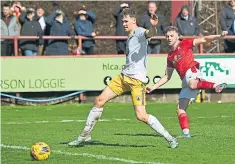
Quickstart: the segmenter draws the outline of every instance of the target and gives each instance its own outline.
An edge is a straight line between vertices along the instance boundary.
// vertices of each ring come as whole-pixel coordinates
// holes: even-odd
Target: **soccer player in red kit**
[[[186,39],[180,40],[179,35],[178,28],[173,26],[169,26],[167,30],[166,37],[171,50],[168,54],[167,61],[167,67],[164,76],[154,85],[150,87],[147,87],[147,92],[149,93],[167,83],[170,79],[175,68],[182,81],[182,89],[179,95],[179,101],[177,111],[179,121],[181,128],[183,132],[183,137],[190,138],[191,136],[189,132],[189,120],[186,111],[190,102],[192,98],[196,98],[197,95],[200,89],[215,89],[216,92],[221,92],[227,85],[226,83],[218,84],[213,82],[205,81],[202,76],[202,74],[199,70],[199,63],[196,61],[194,59],[192,48],[202,43],[210,42],[225,36],[228,32],[224,32],[220,35],[214,35],[206,36],[194,39]]]

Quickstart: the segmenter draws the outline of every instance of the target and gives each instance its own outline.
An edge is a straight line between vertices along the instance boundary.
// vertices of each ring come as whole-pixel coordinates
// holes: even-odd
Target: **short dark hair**
[[[156,1],[147,1],[149,2],[146,4],[150,5],[148,4],[153,3],[157,6],[158,6]]]
[[[177,27],[175,26],[168,26],[166,30],[166,33],[170,31],[174,31],[179,34],[179,31]]]
[[[129,17],[132,17],[137,18],[137,12],[132,8],[125,8],[127,9],[123,10],[123,17],[125,17],[129,15]]]
[[[9,7],[10,9],[10,4],[8,3],[6,3],[2,6],[5,7]]]

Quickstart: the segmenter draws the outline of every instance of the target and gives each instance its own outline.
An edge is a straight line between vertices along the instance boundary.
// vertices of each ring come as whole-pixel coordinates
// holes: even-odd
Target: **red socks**
[[[182,130],[187,129],[189,129],[189,121],[188,117],[186,113],[180,113],[182,114],[178,115],[179,122]]]
[[[197,84],[197,89],[210,89],[215,88],[213,87],[215,83],[210,82],[206,81],[199,81]]]

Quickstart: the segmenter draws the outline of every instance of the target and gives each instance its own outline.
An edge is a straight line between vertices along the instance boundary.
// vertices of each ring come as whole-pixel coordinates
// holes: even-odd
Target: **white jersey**
[[[148,41],[145,35],[145,29],[138,27],[131,36],[130,34],[127,41],[126,54],[126,63],[122,71],[122,74],[132,78],[137,79],[145,83],[147,83],[148,79],[147,78],[147,66],[146,68],[147,62],[147,49]]]

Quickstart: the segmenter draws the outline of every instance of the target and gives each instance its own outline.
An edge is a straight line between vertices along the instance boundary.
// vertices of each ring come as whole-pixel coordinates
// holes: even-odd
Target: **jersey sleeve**
[[[174,66],[172,62],[168,59],[167,60],[167,68],[174,68]]]
[[[146,40],[145,33],[146,30],[143,28],[138,28],[140,29],[136,30],[136,34],[135,32],[136,37],[140,40]]]
[[[183,40],[183,44],[186,48],[191,49],[194,47],[194,38],[190,39],[187,39]]]

